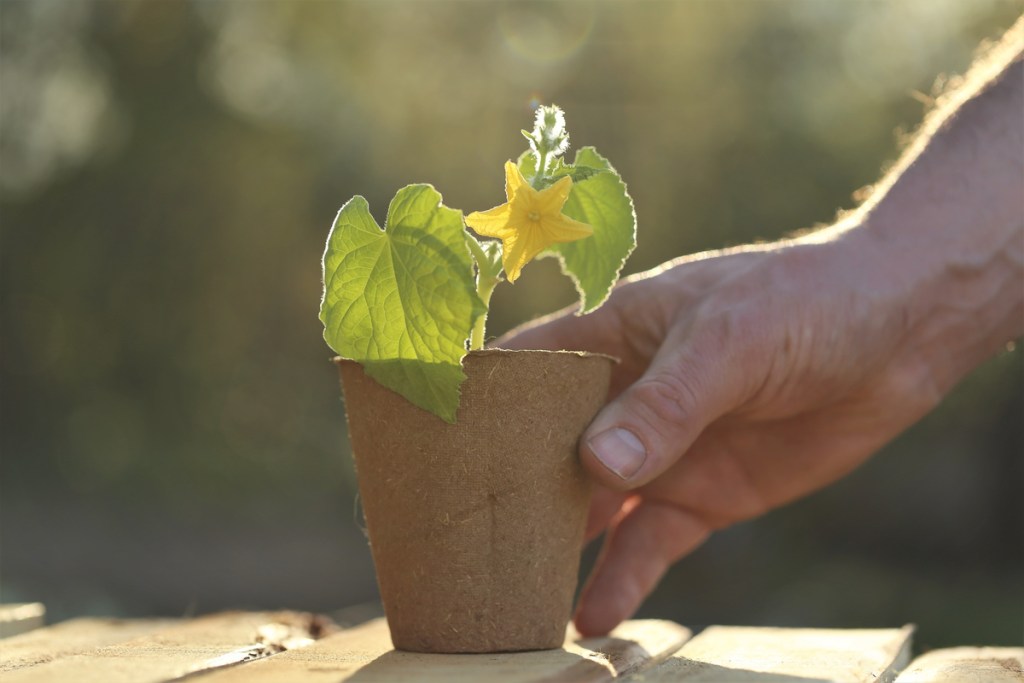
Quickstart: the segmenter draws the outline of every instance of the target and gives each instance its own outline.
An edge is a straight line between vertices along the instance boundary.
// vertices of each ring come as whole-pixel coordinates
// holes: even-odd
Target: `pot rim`
[[[479,350],[468,351],[462,361],[471,356],[476,357],[492,355],[527,354],[576,356],[582,358],[602,358],[610,361],[615,365],[621,364],[621,359],[611,355],[598,352],[567,350],[521,349],[488,348]],[[333,364],[352,363],[362,365],[362,362],[338,355],[330,359]]]

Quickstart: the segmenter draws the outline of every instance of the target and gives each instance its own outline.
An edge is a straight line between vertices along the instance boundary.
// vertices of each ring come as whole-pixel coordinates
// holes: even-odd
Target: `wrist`
[[[901,331],[901,354],[906,360],[923,364],[940,392],[944,394],[966,374],[1024,332],[1024,264],[1020,257],[1024,243],[1024,231],[1013,227],[998,232],[974,231],[967,225],[945,230],[934,224],[923,225],[910,211],[903,215],[879,206],[836,239],[846,242],[846,251],[859,263],[861,276],[880,296],[889,315],[897,316]]]
[[[1019,39],[983,65],[985,73],[968,79],[946,106],[939,107],[928,119],[892,173],[881,181],[865,205],[850,219],[855,225],[838,237],[854,245],[865,270],[861,280],[885,291],[902,312],[908,354],[925,363],[940,390],[947,391],[957,380],[1009,341],[1024,334],[1024,211],[1019,194],[1024,175],[1019,153],[1024,142],[1019,113],[1024,102],[1024,66]]]

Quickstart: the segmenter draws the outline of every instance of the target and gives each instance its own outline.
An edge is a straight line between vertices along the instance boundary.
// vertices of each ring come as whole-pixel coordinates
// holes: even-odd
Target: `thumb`
[[[710,423],[737,406],[745,399],[750,378],[742,358],[743,345],[730,347],[729,326],[712,323],[698,331],[687,325],[681,325],[671,331],[643,375],[597,415],[581,439],[580,454],[583,464],[599,482],[613,489],[630,489],[643,485],[669,468],[687,450]]]

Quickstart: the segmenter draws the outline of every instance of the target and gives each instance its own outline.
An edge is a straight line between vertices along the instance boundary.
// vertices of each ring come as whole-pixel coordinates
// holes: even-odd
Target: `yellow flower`
[[[548,188],[539,191],[530,186],[513,162],[507,161],[505,166],[507,203],[486,211],[470,213],[465,222],[481,235],[502,239],[503,246],[503,265],[508,281],[515,282],[525,264],[553,244],[575,241],[593,234],[593,229],[588,225],[572,219],[561,213],[572,187],[572,178],[564,176]]]

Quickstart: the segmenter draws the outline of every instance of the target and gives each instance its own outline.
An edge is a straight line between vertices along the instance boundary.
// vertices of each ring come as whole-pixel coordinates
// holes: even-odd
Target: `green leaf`
[[[537,184],[537,189],[543,189],[550,186],[563,176],[570,176],[574,183],[578,183],[595,175],[610,172],[607,168],[596,167],[583,165],[567,165],[561,158],[557,158],[552,162],[550,172]],[[521,173],[531,182],[536,172],[537,161],[536,156],[532,151],[527,150],[517,159],[517,165]]]
[[[532,181],[537,172],[537,156],[529,149],[520,154],[517,160],[516,164],[523,175],[528,181]],[[529,134],[523,131],[525,135],[529,138]]]
[[[581,299],[580,315],[594,310],[607,299],[625,261],[636,246],[636,217],[632,201],[622,180],[609,162],[592,147],[578,149],[572,168],[597,170],[574,184],[568,199],[563,208],[563,213],[576,220],[589,224],[594,230],[593,236],[573,242],[555,245],[550,251],[559,257],[563,272],[573,279]]]
[[[465,377],[461,365],[473,323],[485,310],[477,294],[461,212],[441,205],[441,196],[431,185],[409,185],[398,192],[390,204],[384,230],[372,219],[366,199],[357,195],[341,208],[329,235],[323,261],[324,293],[320,312],[326,343],[342,356],[361,363],[368,375],[418,406],[454,423],[459,401],[459,388]]]
[[[553,172],[550,178],[545,182],[545,186],[552,184],[561,177],[567,175],[572,178],[574,184],[588,179],[598,174],[610,172],[604,168],[597,168],[581,165],[566,166],[561,164],[559,159],[559,165]]]

